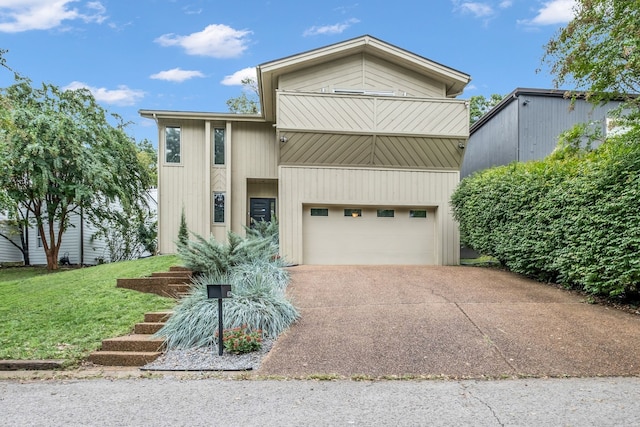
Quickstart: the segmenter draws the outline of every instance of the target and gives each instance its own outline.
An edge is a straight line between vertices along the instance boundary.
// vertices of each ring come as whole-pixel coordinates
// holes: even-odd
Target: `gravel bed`
[[[218,346],[214,346],[202,348],[197,348],[186,350],[171,350],[167,351],[156,360],[142,367],[141,370],[158,371],[241,371],[254,370],[258,369],[262,360],[270,350],[273,344],[273,340],[264,339],[262,343],[261,349],[253,352],[238,355],[224,352],[222,356],[218,356]]]

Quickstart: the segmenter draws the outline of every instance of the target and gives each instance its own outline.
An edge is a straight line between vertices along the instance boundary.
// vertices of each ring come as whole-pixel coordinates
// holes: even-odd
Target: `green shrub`
[[[608,140],[594,151],[579,150],[571,143],[561,146],[550,156],[543,161],[520,163],[489,169],[464,179],[454,193],[451,200],[454,218],[459,222],[462,244],[494,257],[511,270],[544,281],[554,281],[570,287],[577,287],[592,293],[613,296],[637,291],[640,280],[640,178],[640,146],[637,130],[622,136]]]
[[[281,266],[285,264],[278,256],[278,245],[270,238],[264,238],[253,236],[246,239],[230,231],[227,237],[228,243],[224,244],[218,241],[213,237],[206,239],[198,235],[194,235],[196,240],[184,243],[178,242],[177,250],[185,266],[198,273],[209,274],[225,274],[238,265],[261,261],[274,262]]]
[[[230,330],[225,330],[223,333],[223,345],[225,350],[230,353],[237,354],[243,354],[259,350],[262,345],[261,331],[253,331],[248,329],[246,325],[241,326],[243,327],[237,327]]]

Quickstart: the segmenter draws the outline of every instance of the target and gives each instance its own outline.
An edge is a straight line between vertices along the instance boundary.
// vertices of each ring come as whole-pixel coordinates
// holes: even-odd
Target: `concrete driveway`
[[[502,271],[472,267],[392,266],[300,266],[290,268],[292,280],[289,290],[303,317],[281,336],[262,364],[258,374],[297,377],[318,374],[348,376],[361,375],[374,377],[399,376],[440,376],[460,378],[531,376],[619,376],[640,374],[640,317],[603,306],[586,304],[582,297]]]

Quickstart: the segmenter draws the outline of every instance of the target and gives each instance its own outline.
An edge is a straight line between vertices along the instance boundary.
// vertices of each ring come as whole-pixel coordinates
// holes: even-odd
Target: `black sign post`
[[[231,285],[223,284],[214,284],[210,285],[207,285],[207,295],[208,299],[218,299],[218,354],[220,357],[223,353],[223,311],[222,300],[225,298],[231,298]]]

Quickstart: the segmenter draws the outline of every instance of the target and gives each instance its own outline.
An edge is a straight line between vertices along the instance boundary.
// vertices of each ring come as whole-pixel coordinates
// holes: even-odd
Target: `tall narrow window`
[[[225,129],[221,128],[214,128],[214,165],[225,165]]]
[[[180,163],[181,159],[181,127],[171,127],[169,126],[165,128],[165,163]]]
[[[38,248],[42,248],[43,246],[42,238],[41,237],[39,233],[36,236],[36,245]]]
[[[225,223],[225,192],[214,192],[213,203],[213,223]]]

